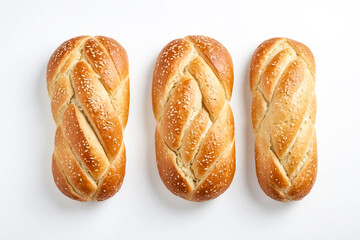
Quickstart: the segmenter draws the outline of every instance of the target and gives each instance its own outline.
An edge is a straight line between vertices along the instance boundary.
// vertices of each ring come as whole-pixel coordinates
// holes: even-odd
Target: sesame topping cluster
[[[66,195],[71,198],[82,201],[97,200],[104,200],[115,194],[120,187],[124,176],[126,156],[122,133],[126,125],[129,100],[128,92],[128,63],[126,52],[115,40],[104,37],[96,37],[82,36],[66,41],[56,50],[49,61],[47,73],[47,82],[53,115],[57,126],[55,141],[55,148],[53,156],[53,172],[55,181],[59,189]],[[126,75],[122,74],[125,70]]]

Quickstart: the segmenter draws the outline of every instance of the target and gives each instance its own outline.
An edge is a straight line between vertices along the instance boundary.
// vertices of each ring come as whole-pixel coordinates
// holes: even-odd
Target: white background
[[[359,144],[360,126],[359,92],[360,84],[360,18],[358,1],[298,1],[218,1],[99,1],[1,1],[0,15],[1,50],[0,55],[1,76],[0,81],[0,176],[1,182],[0,205],[0,239],[208,239],[359,239],[360,197],[360,148]],[[212,201],[201,203],[192,203],[174,196],[163,185],[158,175],[155,161],[154,140],[155,123],[151,103],[152,70],[158,53],[170,41],[191,34],[201,34],[210,36],[220,41],[229,51],[233,58],[235,75],[233,96],[231,101],[236,125],[236,153],[237,169],[232,185],[223,195]],[[55,129],[46,88],[45,75],[47,62],[53,51],[65,40],[82,34],[110,36],[121,43],[128,53],[130,65],[131,98],[129,119],[124,138],[127,150],[127,165],[124,183],[118,194],[104,202],[79,203],[63,196],[52,181],[51,162]],[[316,90],[318,103],[317,130],[319,165],[318,177],[312,192],[300,202],[280,203],[268,198],[261,190],[256,180],[253,149],[254,139],[251,124],[251,94],[249,88],[249,61],[254,50],[262,41],[275,36],[284,36],[306,43],[314,53],[317,65],[317,77]]]

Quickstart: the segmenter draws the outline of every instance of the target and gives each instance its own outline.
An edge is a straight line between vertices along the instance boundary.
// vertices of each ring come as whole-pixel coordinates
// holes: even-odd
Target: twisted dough
[[[180,197],[194,201],[202,201],[215,198],[224,192],[230,185],[234,175],[235,167],[234,126],[232,111],[229,104],[232,92],[233,80],[233,67],[231,57],[227,50],[216,40],[202,36],[190,36],[183,39],[178,39],[169,43],[160,53],[154,69],[152,95],[153,109],[157,124],[155,136],[157,164],[161,179],[169,190]]]
[[[129,96],[128,61],[126,52],[114,39],[98,36],[94,37],[86,36],[81,36],[66,41],[54,52],[49,61],[47,69],[47,87],[51,102],[52,113],[57,126],[55,138],[55,149],[53,155],[52,169],[55,182],[62,193],[71,198],[81,201],[104,200],[114,195],[120,188],[124,177],[126,158],[122,134],[128,120]]]
[[[304,45],[291,39],[281,38],[274,38],[264,42],[256,49],[251,60],[250,79],[251,90],[253,95],[252,120],[256,139],[255,145],[256,170],[259,183],[264,192],[270,197],[279,201],[299,200],[309,193],[315,181],[317,170],[317,149],[315,131],[314,127],[316,114],[316,101],[314,88],[315,84],[315,62],[311,51]]]

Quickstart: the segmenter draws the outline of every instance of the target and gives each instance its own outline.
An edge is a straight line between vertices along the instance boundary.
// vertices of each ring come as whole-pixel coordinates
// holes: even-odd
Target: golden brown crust
[[[189,72],[197,81],[200,89],[203,95],[202,101],[206,108],[209,112],[209,114],[212,119],[216,119],[219,115],[224,107],[225,103],[229,98],[227,100],[225,93],[224,88],[211,69],[207,64],[202,58],[203,57],[198,56],[193,59],[190,63],[187,68]]]
[[[193,35],[185,38],[194,44],[202,58],[205,60],[212,69],[223,85],[226,93],[227,98],[230,99],[232,94],[233,78],[234,80],[233,69],[233,64],[232,59],[230,54],[227,50],[221,43],[214,39],[205,36],[197,35]]]
[[[204,178],[200,181],[196,188],[193,192],[192,199],[194,201],[202,201],[216,198],[224,192],[230,185],[234,176],[235,170],[235,161],[234,163],[235,155],[235,140],[230,145],[230,149],[222,156],[222,160],[217,162]]]
[[[51,108],[53,116],[57,125],[60,124],[61,118],[62,120],[62,115],[66,108],[69,104],[72,97],[74,93],[70,82],[66,76],[61,76],[57,82],[54,87],[52,96],[51,101]]]
[[[184,78],[180,80],[180,82],[172,92],[172,94],[169,99],[164,109],[164,114],[161,120],[160,125],[160,130],[163,134],[164,139],[166,144],[174,151],[180,147],[181,141],[185,132],[187,124],[191,117],[192,111],[189,111],[189,109],[199,109],[201,106],[201,94],[198,86],[195,80],[188,78]]]
[[[62,123],[62,128],[63,132],[67,139],[69,145],[72,149],[74,154],[81,162],[88,171],[95,181],[99,180],[107,170],[109,163],[105,153],[95,134],[92,130],[90,126],[81,112],[76,108],[74,104],[70,104],[67,108],[64,113]]]
[[[221,158],[223,154],[229,151],[229,147],[233,141],[234,137],[234,121],[232,112],[231,108],[228,103],[224,108],[221,114],[217,120],[213,123],[211,127],[202,141],[201,146],[199,146],[197,154],[192,165],[193,171],[196,178],[201,179],[204,175],[208,174],[209,170],[217,160]]]
[[[177,165],[177,157],[175,153],[166,145],[162,136],[157,126],[155,133],[155,144],[157,161],[157,165],[160,177],[167,188],[173,193],[181,197],[186,198],[193,191],[193,187],[194,183],[192,179],[188,179],[189,175],[185,176],[185,175]]]
[[[211,126],[211,121],[208,113],[206,109],[202,108],[201,109],[198,114],[194,118],[192,123],[189,127],[184,136],[182,141],[188,144],[182,144],[179,150],[182,159],[185,164],[189,164],[194,158],[201,143],[201,141],[200,140],[204,138],[208,130]]]
[[[107,50],[107,52],[110,56],[116,68],[118,73],[121,80],[121,81],[125,81],[129,76],[129,66],[127,53],[123,47],[116,41],[113,39],[102,36],[96,36],[95,39],[97,39],[102,46]]]
[[[127,124],[129,108],[129,104],[122,104],[130,102],[129,83],[129,67],[128,58],[127,54],[125,50],[118,42],[113,39],[101,36],[96,36],[96,38],[99,42],[106,50],[114,64],[116,68],[118,74],[120,78],[120,84],[113,94],[111,101],[115,109],[120,115],[120,119],[124,128],[125,128]]]
[[[126,151],[124,145],[120,151],[119,154],[113,161],[106,174],[102,179],[101,182],[98,187],[95,197],[98,201],[102,201],[107,199],[111,197],[116,193],[118,192],[123,182],[124,176],[125,176],[126,158]]]
[[[294,177],[292,186],[286,191],[287,197],[291,200],[297,200],[301,199],[307,195],[311,190],[315,182],[317,173],[317,156],[316,135],[314,132],[313,136],[312,145],[311,147],[305,155],[308,159],[304,164],[301,171],[295,176]]]
[[[73,154],[72,150],[69,145],[67,140],[64,135],[61,125],[58,126],[61,126],[57,128],[55,136],[55,147],[54,156],[56,161],[66,177],[69,184],[75,192],[85,198],[89,198],[93,194],[95,193],[97,186],[94,180],[87,172],[83,170],[81,162],[77,160],[76,156]]]
[[[263,70],[262,70],[267,64],[273,54],[271,53],[276,50],[277,46],[281,44],[283,40],[279,38],[274,38],[265,41],[260,45],[259,45],[255,51],[251,60],[250,67],[250,85],[252,93],[253,91],[258,84]]]
[[[177,81],[176,77],[188,63],[192,59],[194,48],[191,43],[183,39],[176,39],[167,44],[162,50],[159,55],[157,59],[153,74],[152,97],[153,110],[156,120],[159,120],[163,108],[167,99],[166,97],[171,90],[174,86]]]
[[[122,142],[122,126],[119,117],[111,103],[110,99],[111,97],[90,67],[90,65],[83,61],[79,61],[75,66],[71,77],[73,86],[75,90],[75,94],[78,103],[83,110],[84,114],[88,119],[104,148],[110,159],[114,157],[120,149]]]
[[[225,191],[230,186],[235,170],[234,123],[229,101],[231,97],[233,81],[233,67],[231,58],[227,50],[216,40],[202,36],[190,36],[183,39],[177,39],[166,45],[159,55],[154,69],[152,90],[153,110],[157,123],[155,139],[157,163],[159,174],[166,187],[176,195],[191,201],[203,201],[215,198]]]
[[[53,176],[55,183],[61,192],[68,197],[73,199],[76,200],[82,201],[82,198],[75,192],[74,191],[71,186],[67,181],[64,175],[61,170],[59,165],[53,153],[52,162],[52,170]]]
[[[114,63],[111,57],[107,54],[107,50],[103,47],[101,45],[96,39],[91,38],[86,40],[83,47],[83,54],[87,61],[91,66],[94,72],[99,75],[99,79],[107,91],[111,94],[118,88],[121,82]]]
[[[314,81],[316,80],[315,75],[316,77],[316,68],[315,59],[312,52],[311,51],[307,46],[301,43],[291,39],[287,39],[287,43],[296,51],[299,56],[301,56],[306,63],[314,79]]]
[[[61,76],[67,72],[71,66],[71,64],[76,58],[79,54],[78,48],[85,40],[89,38],[89,36],[80,36],[71,39],[63,43],[55,50],[50,59],[47,66],[47,71],[46,78],[49,95],[53,95],[51,90],[57,80],[57,75]]]
[[[311,51],[304,45],[293,40],[284,38],[274,38],[263,42],[255,51],[251,60],[250,73],[250,83],[253,96],[252,118],[255,135],[255,156],[257,176],[261,187],[268,196],[279,201],[299,200],[309,193],[315,181],[317,168],[317,157],[316,140],[314,126],[316,114],[315,83],[315,62]]]
[[[53,115],[57,126],[53,159],[53,171],[54,179],[58,187],[66,196],[79,201],[104,200],[114,195],[119,189],[124,178],[126,157],[122,133],[127,121],[129,102],[129,91],[128,62],[126,52],[115,40],[100,36],[94,37],[82,36],[65,41],[54,53],[48,62],[47,77],[47,83]]]

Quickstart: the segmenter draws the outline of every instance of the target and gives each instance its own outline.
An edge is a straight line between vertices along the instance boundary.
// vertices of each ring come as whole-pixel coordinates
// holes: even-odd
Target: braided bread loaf
[[[315,84],[315,62],[311,51],[304,45],[291,39],[281,38],[274,38],[264,42],[257,48],[252,57],[250,71],[250,84],[253,97],[252,114],[252,121],[256,139],[255,145],[256,170],[259,183],[264,192],[270,197],[279,201],[299,200],[309,193],[315,181],[317,170],[317,149],[315,131],[314,127],[316,114],[316,101],[314,88]]]
[[[171,42],[163,49],[159,55],[154,69],[152,93],[153,109],[157,124],[155,137],[157,164],[160,177],[168,189],[176,195],[191,201],[202,201],[215,198],[221,194],[228,188],[232,181],[235,169],[234,125],[232,112],[229,103],[232,94],[233,78],[233,67],[231,57],[225,47],[215,40],[204,36],[189,36],[183,39],[178,39]]]
[[[95,37],[81,36],[65,41],[52,55],[47,66],[47,87],[51,102],[52,114],[57,126],[55,138],[55,149],[53,155],[52,169],[55,182],[62,193],[71,198],[81,201],[104,200],[114,195],[119,189],[123,181],[125,170],[126,158],[123,140],[123,131],[127,123],[129,103],[129,90],[128,61],[126,52],[115,40],[99,36]]]

